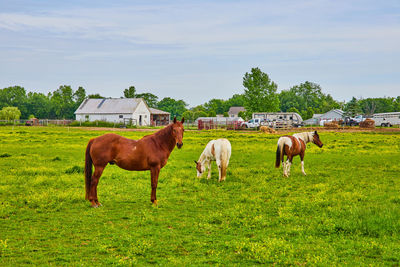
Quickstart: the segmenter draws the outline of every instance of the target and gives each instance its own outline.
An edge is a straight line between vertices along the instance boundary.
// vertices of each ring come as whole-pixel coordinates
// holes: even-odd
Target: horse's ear
[[[184,116],[181,121],[181,123],[184,123]]]
[[[314,133],[314,134],[318,134],[316,130]]]
[[[175,116],[173,122],[176,123],[177,119],[176,121],[176,117]]]

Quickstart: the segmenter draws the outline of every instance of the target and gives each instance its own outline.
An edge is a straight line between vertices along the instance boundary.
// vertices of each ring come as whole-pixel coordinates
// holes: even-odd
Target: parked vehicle
[[[244,122],[241,124],[242,128],[257,128],[265,124],[264,121],[264,119],[260,118],[255,118],[253,119],[252,119],[246,122]]]
[[[390,127],[394,125],[400,125],[400,112],[392,112],[388,113],[378,113],[374,114],[372,119],[375,121],[375,126]]]
[[[35,126],[39,125],[39,120],[37,118],[34,118],[30,119],[25,122],[25,126]]]
[[[364,121],[366,118],[362,115],[358,115],[354,117],[345,117],[344,121],[343,122],[344,125],[349,126],[358,126],[360,122]]]
[[[299,127],[304,126],[304,123],[302,118],[298,113],[294,112],[259,112],[257,113],[253,113],[252,115],[253,119],[259,118],[264,119],[265,126],[266,125],[275,128],[274,124],[275,125],[287,125],[284,127]]]

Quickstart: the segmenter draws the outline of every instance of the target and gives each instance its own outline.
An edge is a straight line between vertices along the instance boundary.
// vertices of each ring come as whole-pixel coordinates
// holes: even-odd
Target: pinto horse
[[[194,161],[196,164],[197,173],[197,177],[200,178],[205,170],[207,164],[208,170],[208,174],[207,179],[211,178],[211,161],[215,161],[218,167],[219,173],[219,182],[224,181],[226,178],[227,168],[229,164],[229,160],[231,155],[231,146],[230,141],[224,138],[220,138],[222,139],[212,140],[207,144],[198,161]]]
[[[115,164],[123,169],[133,171],[141,171],[150,170],[151,174],[151,201],[157,206],[156,191],[160,169],[166,165],[169,156],[176,145],[180,149],[183,145],[182,141],[184,129],[183,124],[184,118],[179,122],[174,118],[173,123],[167,126],[153,134],[144,137],[138,140],[132,140],[112,133],[106,134],[90,140],[86,148],[85,167],[85,179],[86,199],[91,202],[92,207],[98,207],[102,205],[98,202],[97,191],[97,186],[104,169],[107,164]],[[94,172],[92,175],[92,165],[94,165]]]
[[[323,145],[318,135],[317,131],[313,132],[306,132],[294,134],[293,136],[283,136],[279,138],[277,146],[275,167],[278,168],[280,167],[280,163],[282,160],[283,172],[283,176],[288,177],[290,174],[290,165],[291,167],[293,156],[300,155],[301,160],[301,164],[302,174],[306,175],[304,168],[304,157],[307,143],[311,142],[315,144],[321,148]],[[284,158],[285,154],[287,156],[287,160],[285,165]]]

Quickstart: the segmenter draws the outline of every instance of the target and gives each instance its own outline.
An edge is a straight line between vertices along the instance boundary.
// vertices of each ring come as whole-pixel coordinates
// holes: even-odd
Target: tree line
[[[155,108],[172,113],[171,117],[175,116],[179,119],[184,116],[187,121],[192,121],[199,117],[213,117],[220,113],[227,117],[229,108],[235,106],[242,106],[247,110],[238,115],[247,120],[255,112],[298,112],[304,120],[310,118],[315,114],[324,113],[332,109],[342,109],[348,117],[358,114],[370,115],[377,113],[400,111],[400,97],[389,97],[358,99],[354,97],[348,102],[340,102],[334,99],[331,95],[323,93],[320,85],[308,81],[294,86],[287,90],[283,90],[278,94],[277,89],[277,84],[271,80],[269,76],[258,68],[252,68],[250,72],[246,72],[243,78],[244,93],[240,94],[235,94],[226,100],[214,98],[203,104],[190,108],[185,101],[166,97],[160,100],[157,96],[149,92],[138,93],[133,85],[123,90],[123,98],[143,98],[149,107]],[[32,92],[27,92],[22,86],[12,86],[0,90],[0,119],[14,119],[35,117],[41,119],[75,119],[74,113],[81,103],[87,98],[105,98],[99,94],[87,94],[83,87],[79,87],[75,91],[68,85],[63,85],[54,91],[47,94]]]

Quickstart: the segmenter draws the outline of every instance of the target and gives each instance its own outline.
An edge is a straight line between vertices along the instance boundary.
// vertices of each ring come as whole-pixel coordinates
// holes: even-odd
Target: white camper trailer
[[[259,118],[262,119],[270,125],[274,125],[277,123],[283,123],[288,126],[293,127],[300,127],[304,125],[302,117],[297,113],[295,112],[259,112],[257,113],[253,113],[252,116],[253,119]]]
[[[395,125],[400,125],[400,112],[392,112],[388,113],[378,113],[374,114],[372,119],[375,121],[375,126],[389,127]]]

